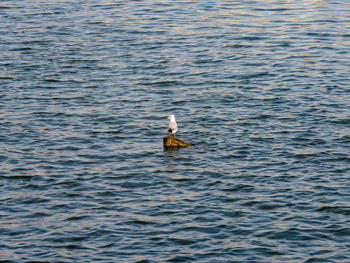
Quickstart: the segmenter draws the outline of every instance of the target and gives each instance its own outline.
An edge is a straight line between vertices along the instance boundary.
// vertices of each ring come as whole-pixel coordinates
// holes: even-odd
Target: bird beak
[[[170,116],[167,116],[168,119],[170,119]]]

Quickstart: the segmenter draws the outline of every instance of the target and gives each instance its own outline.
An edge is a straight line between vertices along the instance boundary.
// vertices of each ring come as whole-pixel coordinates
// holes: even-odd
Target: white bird
[[[175,122],[175,117],[174,115],[170,115],[169,114],[168,119],[170,119],[170,120],[168,128],[168,132],[170,133],[169,136],[173,133],[175,138],[175,134],[177,131],[178,130],[176,120]]]

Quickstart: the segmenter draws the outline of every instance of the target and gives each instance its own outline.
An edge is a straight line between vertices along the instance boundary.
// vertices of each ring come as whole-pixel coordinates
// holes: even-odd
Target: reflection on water
[[[184,147],[164,147],[164,151],[169,153],[173,153],[181,149],[186,148]]]

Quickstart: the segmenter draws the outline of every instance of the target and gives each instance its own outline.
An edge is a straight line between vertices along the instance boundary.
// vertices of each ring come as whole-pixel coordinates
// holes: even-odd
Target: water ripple
[[[349,145],[350,131],[348,110],[350,106],[349,77],[349,5],[338,1],[326,3],[303,1],[297,3],[278,1],[223,2],[209,3],[201,1],[176,2],[164,1],[76,2],[65,0],[36,4],[8,1],[0,3],[1,25],[0,149],[1,229],[0,260],[12,262],[92,262],[346,262],[350,260],[349,251]],[[167,116],[175,113],[179,126],[178,136],[196,146],[174,151],[163,150],[162,137],[166,136]]]

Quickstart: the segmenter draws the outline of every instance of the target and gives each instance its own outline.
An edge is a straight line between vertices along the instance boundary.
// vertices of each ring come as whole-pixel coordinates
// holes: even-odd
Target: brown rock
[[[170,137],[168,136],[163,138],[163,143],[164,147],[185,147],[193,145],[182,140],[175,137]]]

